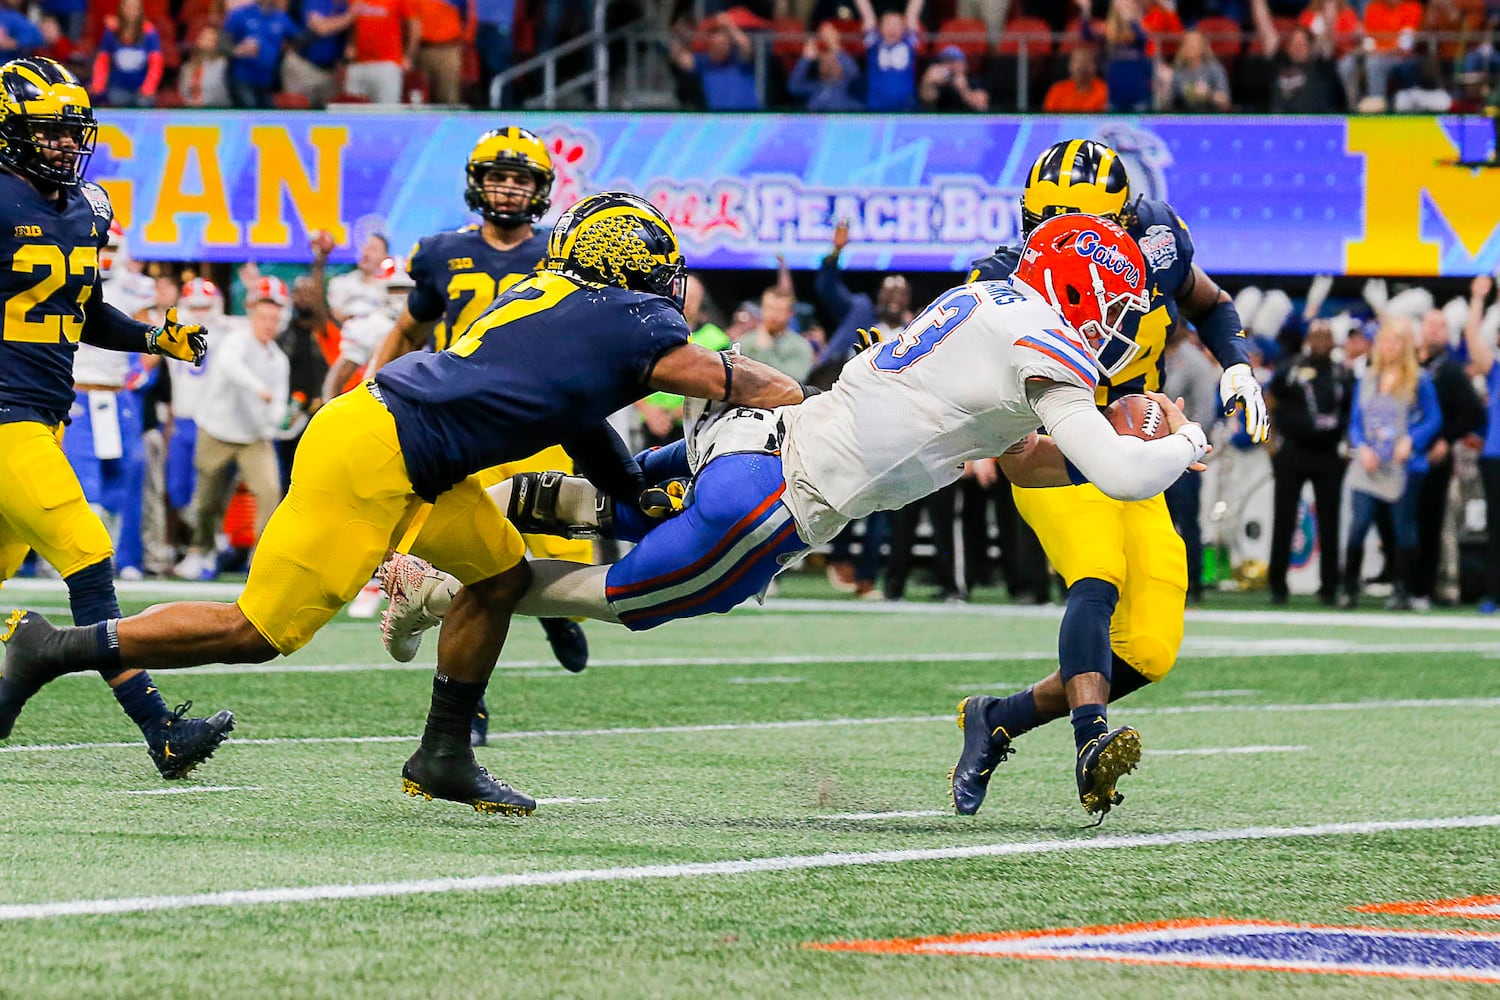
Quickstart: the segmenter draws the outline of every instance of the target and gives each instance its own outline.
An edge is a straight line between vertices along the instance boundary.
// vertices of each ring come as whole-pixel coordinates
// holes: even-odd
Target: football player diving
[[[192,666],[213,662],[260,662],[298,650],[358,592],[391,549],[413,552],[463,581],[441,629],[431,705],[421,744],[402,769],[406,794],[464,802],[483,812],[530,814],[536,801],[477,766],[470,743],[470,722],[503,646],[512,612],[532,578],[520,534],[480,483],[477,473],[559,443],[587,468],[591,481],[621,509],[636,508],[649,485],[604,418],[656,389],[765,408],[800,402],[807,393],[797,382],[769,367],[727,357],[691,343],[682,310],[684,261],[671,225],[651,204],[631,194],[608,193],[587,197],[560,218],[539,271],[514,285],[442,352],[413,352],[386,365],[371,380],[331,401],[314,415],[297,450],[291,488],[267,525],[243,592],[236,603],[173,603],[92,626],[56,629],[36,612],[17,613],[5,646],[6,709],[13,713],[50,679],[75,670]]]
[[[554,176],[551,158],[543,141],[526,129],[505,126],[482,134],[467,158],[465,201],[469,209],[480,214],[482,222],[418,240],[408,259],[408,271],[415,284],[394,329],[371,360],[366,372],[371,375],[389,360],[428,346],[439,351],[483,314],[500,294],[529,274],[546,255],[548,237],[533,227],[548,212]],[[579,672],[587,666],[588,646],[582,628],[568,618],[541,618],[542,626],[557,659],[568,671]],[[553,445],[532,456],[483,471],[481,479],[486,487],[524,471],[574,470],[565,450]],[[585,563],[593,562],[590,542],[543,535],[523,534],[529,555]],[[487,739],[488,709],[481,700],[472,731],[474,745],[483,745]],[[411,583],[382,577],[387,594]],[[571,362],[574,366],[588,362],[581,356]],[[417,653],[413,645],[407,660]]]
[[[1125,501],[1106,495],[1095,486],[1084,484],[1056,490],[1014,489],[1017,508],[1039,537],[1051,563],[1069,588],[1059,639],[1059,670],[1025,690],[1004,698],[976,694],[960,703],[958,721],[965,743],[950,777],[953,802],[958,814],[978,811],[995,768],[1012,752],[1014,739],[1050,721],[1070,715],[1078,754],[1075,770],[1083,808],[1101,817],[1124,796],[1089,786],[1084,762],[1113,740],[1127,739],[1139,745],[1139,734],[1129,726],[1108,730],[1106,704],[1165,677],[1174,666],[1183,635],[1187,581],[1185,548],[1161,495]],[[1084,212],[1116,220],[1137,240],[1146,263],[1149,306],[1132,341],[1101,354],[1097,402],[1102,405],[1122,395],[1160,389],[1166,344],[1185,317],[1224,369],[1219,389],[1226,414],[1242,404],[1247,430],[1255,442],[1265,441],[1270,426],[1261,391],[1250,367],[1241,323],[1230,297],[1193,261],[1194,247],[1186,226],[1169,205],[1142,197],[1132,199],[1124,162],[1114,150],[1098,142],[1076,139],[1051,145],[1032,165],[1021,201],[1023,236],[1055,216]],[[973,264],[970,280],[996,279],[1011,274],[1022,262],[1022,243],[1006,245]],[[1000,457],[1007,474],[1026,457],[1013,454]]]
[[[1035,488],[1091,481],[1097,494],[1129,501],[1155,496],[1208,452],[1204,431],[1159,395],[1173,433],[1154,442],[1119,436],[1094,404],[1103,360],[1136,350],[1125,331],[1147,307],[1145,265],[1133,240],[1111,221],[1075,214],[1050,219],[1032,230],[1016,271],[1007,279],[964,284],[939,297],[895,338],[867,349],[845,364],[831,391],[778,412],[715,405],[692,423],[685,441],[639,456],[651,481],[692,476],[684,513],[655,527],[630,512],[615,511],[612,534],[640,543],[613,567],[584,567],[552,562],[534,563],[534,582],[518,609],[526,614],[580,614],[642,630],[679,618],[728,610],[764,589],[783,565],[872,511],[897,509],[959,479],[963,462],[1015,449],[1007,472],[1016,483]],[[519,519],[606,528],[595,515],[594,491],[581,481],[545,477],[503,484],[493,492]],[[1079,785],[1087,800],[1111,801],[1117,780],[1139,762],[1139,737],[1117,730],[1080,757]],[[392,601],[393,614],[414,623],[448,603],[459,583],[430,578],[421,592]]]
[[[98,128],[88,94],[74,74],[48,57],[27,57],[0,65],[0,198],[6,213],[0,232],[0,299],[5,304],[0,334],[0,583],[14,575],[31,549],[62,574],[75,624],[87,626],[121,616],[113,582],[113,545],[107,529],[90,506],[61,446],[62,430],[75,397],[73,362],[80,342],[117,352],[160,354],[200,364],[207,348],[203,327],[179,322],[172,308],[159,328],[134,320],[102,301],[98,256],[108,240],[114,211],[104,189],[82,178],[94,148]],[[180,778],[210,756],[233,727],[233,716],[225,710],[207,719],[186,717],[191,701],[170,712],[148,673],[119,664],[98,665],[123,710],[143,732],[150,757],[164,778]],[[15,688],[0,679],[0,740],[10,735],[20,707]],[[0,638],[8,638],[22,617],[18,611],[0,625]]]

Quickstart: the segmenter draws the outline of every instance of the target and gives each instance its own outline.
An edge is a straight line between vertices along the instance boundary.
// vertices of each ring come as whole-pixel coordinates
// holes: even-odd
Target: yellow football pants
[[[481,471],[478,475],[482,485],[487,488],[522,472],[556,471],[571,475],[574,469],[572,460],[561,446],[551,446],[523,460],[504,464]],[[549,535],[523,534],[526,550],[535,558],[547,558],[589,564],[593,562],[592,544],[588,540],[570,539]]]
[[[29,549],[34,549],[65,578],[113,555],[112,541],[105,526],[87,502],[78,479],[61,447],[61,428],[34,422],[0,423],[0,583],[16,574]]]
[[[1121,595],[1111,621],[1111,646],[1114,652],[1151,681],[1159,681],[1173,668],[1183,639],[1187,573],[1185,545],[1174,528],[1163,496],[1129,503],[1112,499],[1091,484],[1077,486],[1029,489],[1013,488],[1016,506],[1040,540],[1052,565],[1070,586],[1080,579],[1095,578],[1114,584]]]
[[[423,505],[410,483],[392,415],[361,385],[324,406],[311,422],[297,449],[290,490],[271,518],[258,545],[247,584],[237,604],[246,617],[277,650],[286,655],[301,647],[362,589]],[[410,550],[468,585],[511,569],[525,557],[522,539],[474,475],[437,497]]]

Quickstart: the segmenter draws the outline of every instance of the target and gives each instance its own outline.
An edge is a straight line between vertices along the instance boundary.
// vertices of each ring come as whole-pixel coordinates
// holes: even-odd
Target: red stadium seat
[[[1101,19],[1093,19],[1092,25],[1095,41],[1085,41],[1081,32],[1081,22],[1077,18],[1069,23],[1067,30],[1058,45],[1057,54],[1064,57],[1073,50],[1081,46],[1088,45],[1101,46],[1105,31],[1105,21]]]
[[[1196,29],[1205,36],[1214,55],[1227,64],[1237,59],[1241,51],[1242,39],[1239,24],[1230,17],[1204,17],[1196,23]]]
[[[1040,17],[1018,16],[1010,20],[998,40],[997,52],[1002,55],[1018,55],[1023,45],[1031,62],[1045,61],[1052,53],[1052,35],[1050,25]]]
[[[842,46],[846,52],[856,57],[862,57],[865,51],[863,30],[861,22],[856,19],[836,19],[832,22],[840,34]]]
[[[306,110],[311,108],[311,102],[305,95],[289,92],[276,92],[272,98],[272,107],[278,110]]]
[[[773,55],[789,65],[794,64],[800,57],[808,35],[802,21],[796,18],[777,18],[772,23],[771,31],[772,35],[771,50]]]
[[[972,65],[983,59],[989,48],[987,33],[987,26],[984,21],[972,18],[952,18],[942,23],[933,42],[933,48],[939,51],[950,44],[962,50]]]

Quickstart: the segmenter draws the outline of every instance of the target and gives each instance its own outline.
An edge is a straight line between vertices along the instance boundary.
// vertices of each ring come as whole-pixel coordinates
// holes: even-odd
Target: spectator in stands
[[[414,0],[421,27],[415,66],[426,78],[430,100],[440,105],[455,105],[460,103],[460,94],[464,46],[473,44],[476,29],[474,0]]]
[[[870,111],[906,111],[915,109],[917,102],[916,62],[920,43],[921,17],[924,0],[909,0],[905,14],[889,11],[877,18],[870,0],[855,0],[865,36],[867,85],[866,104]]]
[[[23,12],[6,5],[0,5],[0,61],[30,55],[43,47],[45,41],[41,31]]]
[[[414,0],[359,0],[352,8],[354,15],[350,61],[346,71],[344,88],[349,94],[364,97],[376,104],[400,104],[402,97],[404,74],[413,67],[422,31]]]
[[[1196,29],[1183,35],[1181,45],[1168,75],[1169,87],[1165,110],[1193,112],[1223,112],[1231,109],[1228,77],[1222,65],[1213,54],[1204,35]]]
[[[231,106],[228,78],[229,63],[220,48],[220,30],[212,24],[206,24],[198,29],[187,57],[179,68],[178,91],[184,106],[194,108],[221,108]]]
[[[1136,112],[1149,110],[1152,101],[1153,65],[1147,53],[1149,39],[1141,22],[1139,8],[1135,0],[1111,0],[1102,37],[1107,57],[1106,80],[1109,96],[1109,111]],[[1092,23],[1090,0],[1076,0],[1081,16],[1079,26],[1083,40],[1092,43],[1100,40]]]
[[[1175,0],[1148,0],[1141,20],[1142,26],[1149,35],[1153,37],[1165,34],[1181,34],[1184,30],[1183,22],[1177,12]]]
[[[752,44],[747,35],[730,17],[722,15],[709,21],[706,52],[694,54],[689,46],[691,32],[680,26],[671,43],[671,57],[678,70],[697,77],[705,107],[712,111],[757,110],[763,106],[756,87]]]
[[[346,48],[348,36],[355,15],[347,0],[303,0],[302,9],[305,30],[284,56],[282,68],[283,90],[306,98],[313,108],[325,107],[337,91],[336,71]]]
[[[241,108],[266,108],[271,106],[272,97],[277,88],[279,66],[283,49],[302,30],[286,12],[286,0],[259,0],[232,10],[225,20],[224,31],[233,46],[230,79],[230,95],[235,106]]]
[[[1106,109],[1108,102],[1107,86],[1097,73],[1097,56],[1092,46],[1078,46],[1069,54],[1068,77],[1052,84],[1045,97],[1043,110],[1052,113],[1100,113]]]
[[[476,20],[475,44],[480,60],[482,93],[491,107],[504,107],[504,91],[491,95],[491,85],[494,77],[510,67],[514,45],[515,0],[476,0],[475,15]]]
[[[234,487],[234,468],[255,498],[257,539],[281,497],[281,482],[273,439],[288,408],[289,361],[276,342],[288,296],[281,279],[262,276],[250,292],[249,330],[234,329],[220,336],[213,347],[217,356],[206,377],[207,382],[196,412],[198,431],[195,458],[197,481],[192,505],[196,515],[188,566],[177,571],[188,576],[194,568],[200,578],[211,578],[215,571],[216,534]]]
[[[68,37],[58,18],[51,14],[43,14],[36,23],[42,38],[42,44],[37,50],[36,54],[53,59],[83,76],[82,66],[87,62],[87,56],[72,39]]]
[[[1335,113],[1344,110],[1344,93],[1332,60],[1333,36],[1329,31],[1316,36],[1310,28],[1300,24],[1283,35],[1278,32],[1265,0],[1252,0],[1252,10],[1264,52],[1271,57],[1270,110],[1275,113]]]
[[[50,16],[56,20],[63,36],[76,44],[82,41],[87,25],[88,0],[42,0],[41,7],[44,19]]]
[[[1280,364],[1267,387],[1266,397],[1274,412],[1273,426],[1280,439],[1272,458],[1274,479],[1273,523],[1268,581],[1272,604],[1285,604],[1288,599],[1287,574],[1300,497],[1307,482],[1312,482],[1316,509],[1320,562],[1319,600],[1331,606],[1339,591],[1339,536],[1342,487],[1347,460],[1340,453],[1348,427],[1354,391],[1354,377],[1347,367],[1333,359],[1334,335],[1327,320],[1315,320],[1309,326],[1303,351]]]
[[[384,308],[388,299],[388,276],[384,273],[389,254],[389,245],[385,236],[377,232],[369,233],[362,244],[356,268],[327,282],[327,301],[332,318],[340,324],[355,316],[362,316]]]
[[[1473,370],[1486,383],[1488,422],[1478,462],[1486,504],[1486,592],[1478,610],[1484,614],[1495,614],[1500,608],[1500,365],[1496,364],[1496,340],[1494,327],[1486,322],[1485,303],[1495,284],[1491,277],[1482,275],[1472,279],[1468,313],[1465,326],[1465,337]]]
[[[1384,110],[1390,74],[1410,56],[1422,18],[1422,5],[1414,0],[1371,0],[1364,9],[1363,30],[1365,38],[1362,59],[1356,59],[1354,52],[1340,61],[1339,70],[1351,110],[1359,110],[1361,98],[1367,96],[1374,99],[1367,107],[1371,110]],[[1360,90],[1358,74],[1361,62],[1366,86]]]
[[[153,107],[164,68],[160,39],[156,28],[145,19],[142,0],[120,0],[116,16],[108,20],[95,59],[90,87],[91,92],[104,98],[105,103],[115,107]]]
[[[1407,586],[1418,543],[1414,510],[1416,491],[1406,488],[1413,478],[1425,474],[1425,463],[1415,472],[1413,459],[1424,455],[1441,427],[1441,413],[1431,379],[1418,366],[1413,325],[1407,317],[1384,318],[1375,337],[1367,373],[1356,384],[1349,428],[1349,443],[1355,457],[1347,475],[1351,504],[1351,522],[1346,551],[1341,606],[1355,607],[1360,597],[1365,539],[1377,516],[1388,511],[1395,534],[1392,610],[1410,610],[1411,604]]]
[[[1363,28],[1359,13],[1348,0],[1312,0],[1298,16],[1298,23],[1309,30],[1317,42],[1325,44],[1330,52],[1343,48],[1347,44],[1352,44]]]
[[[807,110],[817,112],[845,112],[863,110],[866,102],[854,93],[861,77],[858,66],[839,44],[837,28],[830,22],[825,22],[817,37],[810,37],[804,46],[802,55],[792,72],[787,85],[790,94],[806,101]]]
[[[761,319],[758,327],[751,331],[742,343],[742,351],[746,356],[769,365],[799,381],[805,381],[811,369],[814,357],[814,348],[789,326],[795,304],[794,296],[776,286],[771,286],[761,295],[760,306]]]
[[[956,46],[949,45],[940,52],[938,61],[932,64],[923,75],[919,90],[919,96],[924,107],[936,111],[982,112],[989,108],[989,92],[970,79],[965,53]]]
[[[1463,440],[1484,430],[1486,417],[1484,406],[1468,377],[1464,367],[1450,356],[1449,346],[1450,328],[1447,316],[1442,310],[1433,308],[1424,315],[1420,327],[1419,362],[1434,385],[1441,413],[1441,428],[1425,454],[1426,474],[1421,480],[1414,505],[1418,531],[1418,551],[1409,586],[1415,610],[1428,610],[1435,593],[1442,548],[1442,537],[1453,470],[1454,451]]]

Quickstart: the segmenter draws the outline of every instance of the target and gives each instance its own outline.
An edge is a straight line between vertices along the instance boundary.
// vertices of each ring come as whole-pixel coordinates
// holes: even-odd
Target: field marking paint
[[[1372,904],[1350,907],[1356,912],[1407,915],[1440,916],[1468,919],[1500,919],[1500,894],[1470,897]]]
[[[1184,692],[1184,697],[1195,698],[1247,697],[1259,694],[1259,689],[1221,689],[1219,690],[1205,690]]]
[[[1199,622],[1244,625],[1279,625],[1390,629],[1400,631],[1444,630],[1500,632],[1500,618],[1441,614],[1418,616],[1398,613],[1267,610],[1217,610],[1187,609],[1186,618],[1190,624]],[[736,609],[736,613],[759,615],[825,613],[894,616],[958,616],[1057,621],[1065,609],[1060,605],[1031,606],[971,604],[953,605],[912,602],[871,602],[825,599],[769,598],[763,607],[750,602]],[[130,596],[165,597],[172,600],[233,599],[243,592],[244,581],[202,583],[161,580],[115,582],[117,593]],[[3,592],[17,595],[40,594],[67,594],[62,580],[14,579],[5,581]],[[364,622],[334,622],[330,627],[370,627]]]
[[[1180,749],[1144,750],[1145,755],[1158,756],[1203,756],[1306,752],[1310,747],[1299,745],[1262,745],[1256,746]]]
[[[736,685],[753,685],[776,684],[786,685],[803,683],[803,678],[787,676],[776,676],[749,677],[732,677],[726,679],[726,683]]]
[[[594,869],[574,869],[400,881],[249,889],[185,895],[82,899],[0,905],[0,922],[74,916],[139,913],[196,908],[242,908],[247,906],[393,897],[591,883],[693,878],[1012,856],[1030,856],[1069,852],[1188,846],[1214,843],[1340,836],[1361,836],[1400,831],[1446,830],[1500,827],[1500,815],[1320,824],[1303,826],[1237,828],[972,845],[939,848],[791,855],[705,862]],[[964,827],[966,820],[954,816],[955,829]]]
[[[933,652],[763,655],[718,657],[645,657],[590,660],[590,668],[773,666],[808,666],[850,664],[907,664],[1056,662],[1056,649],[964,652]],[[1300,645],[1289,643],[1261,649],[1254,640],[1206,639],[1181,651],[1178,660],[1287,657],[1310,655],[1407,655],[1449,653],[1473,653],[1485,656],[1500,655],[1495,642],[1394,644],[1312,639]],[[192,668],[193,675],[335,674],[392,671],[433,671],[434,661],[400,663],[389,659],[370,662],[312,663],[215,664]],[[497,665],[496,675],[515,678],[540,678],[571,677],[551,659],[505,661]],[[80,673],[66,675],[63,679],[93,675]]]
[[[669,726],[547,730],[489,731],[489,741],[537,739],[681,734],[939,723],[952,724],[954,713],[930,715],[797,720]],[[1463,708],[1500,708],[1500,697],[1467,699],[1400,699],[1334,703],[1207,705],[1144,707],[1122,710],[1119,715],[1168,715],[1239,712],[1280,713],[1369,711],[1387,709]],[[233,746],[391,743],[411,743],[420,740],[419,734],[373,736],[232,738],[225,742]],[[139,747],[141,742],[118,741],[58,744],[28,744],[0,746],[0,754]]]
[[[536,798],[538,805],[597,804],[610,802],[610,798],[604,797],[556,797],[552,798]]]
[[[939,810],[900,810],[898,811],[826,814],[813,817],[817,819],[829,820],[862,821],[879,820],[895,818],[911,818],[932,817],[953,815],[951,811]]]
[[[252,791],[261,790],[261,786],[184,786],[180,787],[140,790],[118,790],[114,794],[139,796],[154,795],[174,795],[239,791]]]

